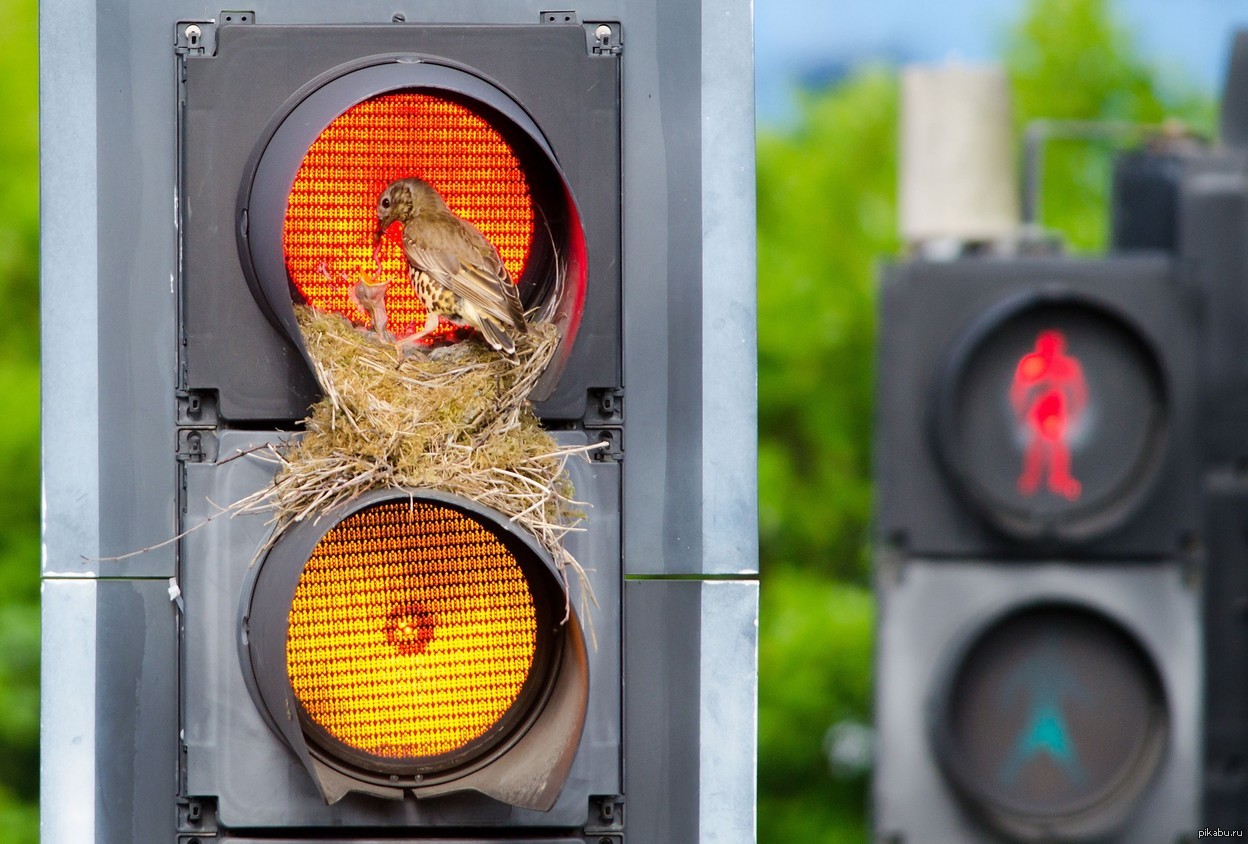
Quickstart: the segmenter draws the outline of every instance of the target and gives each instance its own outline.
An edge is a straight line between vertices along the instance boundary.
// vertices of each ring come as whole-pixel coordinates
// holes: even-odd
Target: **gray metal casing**
[[[178,244],[175,23],[216,20],[221,7],[140,0],[57,0],[40,8],[44,488],[43,841],[173,841],[178,822],[177,602],[179,557],[176,542],[181,475],[177,459]],[[618,22],[626,49],[621,64],[622,373],[628,426],[620,472],[622,553],[617,574],[629,605],[622,639],[645,644],[629,648],[625,673],[657,679],[647,696],[625,695],[624,731],[630,755],[622,782],[629,828],[643,842],[685,844],[690,828],[704,841],[749,841],[753,835],[757,532],[756,527],[752,16],[749,2],[617,0],[578,6],[579,20]],[[311,3],[277,0],[248,6],[262,24],[387,24],[398,11],[412,24],[533,24],[544,5],[495,0],[467,5],[447,0],[384,7],[371,2]],[[661,631],[677,632],[675,619],[653,623],[661,595],[700,593],[698,646],[667,647]],[[660,747],[643,739],[678,710],[685,740]],[[732,656],[733,671],[722,675],[707,659]],[[699,771],[699,779],[664,780],[669,770]],[[662,799],[631,800],[667,781]],[[118,777],[126,782],[126,795],[100,786]],[[670,815],[676,803],[690,818],[678,824]],[[696,706],[686,682],[699,675]],[[730,583],[702,583],[707,575],[730,578]],[[627,581],[656,576],[689,581]]]
[[[1157,772],[1127,822],[1105,842],[1176,844],[1200,827],[1203,660],[1200,587],[1186,578],[1183,567],[1150,563],[1083,564],[1079,563],[973,563],[923,560],[904,562],[881,578],[897,578],[879,593],[876,653],[875,721],[879,737],[875,757],[874,814],[876,840],[909,844],[989,844],[1003,839],[972,815],[939,769],[929,738],[931,700],[959,642],[967,635],[1012,608],[1047,598],[1086,606],[1118,622],[1138,640],[1157,665],[1169,706],[1171,731]]]

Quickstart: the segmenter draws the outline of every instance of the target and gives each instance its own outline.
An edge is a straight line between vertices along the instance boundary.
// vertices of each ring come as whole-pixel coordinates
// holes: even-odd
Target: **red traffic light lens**
[[[984,319],[950,358],[939,396],[935,448],[947,471],[985,518],[997,528],[1020,539],[1050,538],[1072,543],[1101,537],[1132,515],[1150,489],[1165,455],[1170,411],[1166,378],[1152,346],[1134,325],[1094,300],[1074,296],[1023,300]]]
[[[587,298],[588,252],[579,209],[549,141],[530,115],[509,95],[478,75],[431,60],[378,56],[288,100],[288,109],[255,151],[254,164],[240,186],[237,227],[242,268],[254,295],[269,321],[314,369],[293,305],[298,300],[367,326],[369,319],[352,295],[370,285],[369,304],[384,296],[388,332],[403,336],[425,329],[423,303],[412,289],[396,225],[381,242],[380,271],[374,265],[377,202],[386,185],[399,178],[421,177],[435,188],[455,212],[478,227],[499,251],[509,269],[525,311],[557,327],[560,339],[554,357],[530,395],[536,401],[547,399],[556,388],[574,345]],[[443,337],[463,337],[467,331],[446,324],[439,331]]]
[[[527,174],[512,146],[486,117],[458,101],[428,93],[401,91],[375,96],[351,106],[324,129],[307,150],[290,191],[282,239],[288,274],[295,288],[311,306],[367,324],[367,317],[349,295],[361,274],[373,272],[373,237],[377,222],[375,212],[378,197],[391,181],[416,175],[436,188],[454,212],[477,226],[494,245],[517,283],[523,278],[534,240],[535,212]],[[393,227],[384,240],[378,279],[394,282],[386,295],[390,332],[404,337],[424,327],[425,308],[409,283],[399,227]],[[441,334],[453,334],[455,327],[444,323]]]

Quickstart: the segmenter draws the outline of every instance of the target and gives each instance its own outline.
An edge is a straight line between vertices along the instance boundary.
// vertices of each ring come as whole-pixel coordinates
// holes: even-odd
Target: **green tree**
[[[896,153],[898,85],[893,72],[878,68],[858,74],[830,91],[804,96],[797,128],[783,135],[763,134],[758,145],[760,542],[763,570],[761,609],[759,713],[759,842],[835,842],[863,840],[868,776],[833,777],[823,751],[825,733],[837,721],[869,722],[872,607],[867,582],[867,524],[871,503],[869,446],[872,415],[875,274],[879,257],[896,253]]]
[[[800,123],[792,133],[759,137],[757,168],[759,327],[760,527],[763,565],[792,564],[859,583],[866,583],[865,527],[870,507],[868,443],[871,429],[874,266],[879,256],[897,253],[895,185],[898,86],[892,73],[879,70],[863,73],[829,93],[804,97]]]
[[[1006,63],[1013,89],[1016,121],[1020,134],[1027,123],[1035,119],[1097,120],[1158,125],[1169,118],[1181,121],[1207,137],[1213,129],[1215,105],[1210,97],[1170,83],[1140,57],[1128,31],[1113,18],[1110,0],[1031,0],[1026,17],[1007,39]],[[1052,141],[1045,157],[1042,224],[1061,232],[1069,244],[1078,251],[1096,251],[1105,245],[1108,230],[1107,197],[1113,150],[1123,144],[1064,139]]]
[[[868,775],[832,775],[822,746],[827,728],[840,721],[869,722],[873,607],[868,585],[867,527],[871,505],[870,458],[876,262],[898,255],[895,192],[898,86],[894,70],[876,68],[857,72],[832,89],[803,95],[798,123],[790,131],[761,133],[758,145],[758,215],[760,538],[763,564],[759,710],[759,841],[763,844],[864,842],[867,838]],[[1031,0],[1022,21],[1003,39],[1018,128],[1036,118],[1093,119],[1154,123],[1174,116],[1208,133],[1215,110],[1209,98],[1175,87],[1141,59],[1127,32],[1114,20],[1108,0]],[[1047,150],[1043,221],[1080,251],[1096,251],[1106,242],[1110,146],[1058,141]]]

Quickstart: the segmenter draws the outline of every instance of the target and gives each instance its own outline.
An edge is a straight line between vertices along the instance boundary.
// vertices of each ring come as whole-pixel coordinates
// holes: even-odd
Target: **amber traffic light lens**
[[[310,736],[333,753],[367,765],[372,760],[407,760],[417,765],[486,750],[525,709],[522,699],[534,678],[540,614],[532,586],[515,555],[483,525],[447,506],[403,500],[378,504],[349,516],[321,537],[299,578],[290,612],[286,657],[291,686]]]
[[[514,149],[488,118],[459,102],[426,93],[407,91],[379,95],[352,106],[330,123],[308,149],[290,190],[282,240],[289,277],[303,298],[316,309],[343,315],[362,325],[369,319],[350,294],[363,275],[373,273],[373,251],[377,200],[386,186],[396,179],[417,176],[432,184],[455,213],[476,225],[497,249],[515,280],[522,279],[534,240],[535,216],[529,181]],[[392,282],[386,296],[390,332],[403,337],[423,329],[426,311],[410,285],[401,245],[401,227],[393,225],[384,240],[377,280]],[[456,329],[445,322],[439,333],[450,334]]]

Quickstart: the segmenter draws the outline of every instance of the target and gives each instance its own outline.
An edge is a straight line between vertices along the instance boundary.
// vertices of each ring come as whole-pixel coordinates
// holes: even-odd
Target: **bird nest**
[[[460,495],[500,512],[531,533],[554,560],[567,586],[569,569],[579,575],[587,601],[594,601],[582,569],[562,543],[583,516],[564,467],[568,458],[585,455],[599,446],[560,447],[538,423],[527,397],[554,354],[559,339],[556,327],[548,323],[534,323],[517,339],[514,360],[472,340],[410,354],[360,331],[343,317],[300,306],[297,317],[324,396],[311,409],[302,437],[272,453],[280,463],[273,485],[236,504],[243,510],[273,510],[276,527],[270,544],[288,528],[376,488],[430,488]]]

